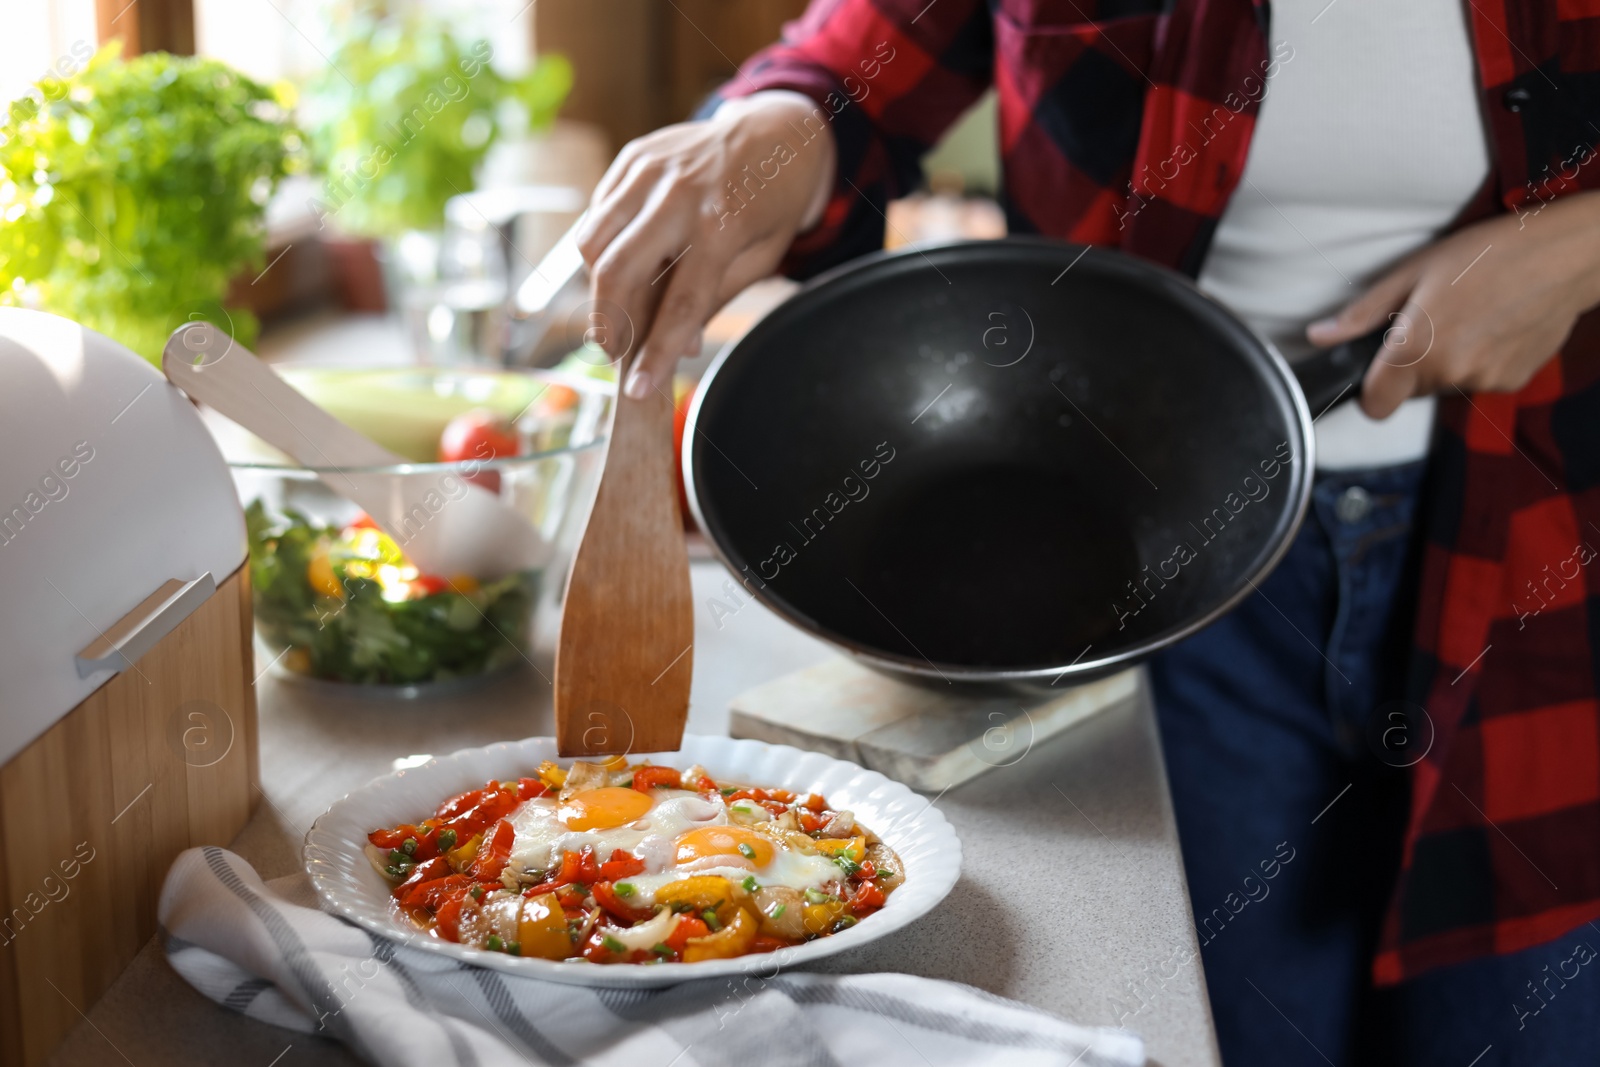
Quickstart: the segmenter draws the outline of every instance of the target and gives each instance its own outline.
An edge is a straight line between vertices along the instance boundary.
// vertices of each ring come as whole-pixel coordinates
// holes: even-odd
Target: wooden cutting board
[[[740,694],[731,704],[730,735],[790,745],[855,762],[920,790],[939,791],[1023,759],[1031,748],[1095,714],[1134,697],[1140,677],[1136,668],[1051,695],[1024,697],[1008,694],[979,697],[949,693],[941,687],[907,684],[841,657],[785,676]]]

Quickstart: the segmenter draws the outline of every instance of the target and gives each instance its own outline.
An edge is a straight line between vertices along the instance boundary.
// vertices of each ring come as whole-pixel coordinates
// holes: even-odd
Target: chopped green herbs
[[[445,829],[438,834],[437,841],[438,848],[442,852],[451,850],[456,846],[457,836],[455,829]]]
[[[759,887],[757,881],[753,875],[745,878],[741,884],[743,889],[747,892],[755,892]]]
[[[634,885],[627,882],[620,882],[615,884],[614,889],[617,896],[624,898],[632,897],[635,893],[636,889]]]
[[[754,860],[756,854],[754,848],[747,842],[740,842],[737,847],[740,854],[750,860]]]
[[[722,927],[714,909],[708,908],[701,913],[701,917],[711,931],[717,931]]]
[[[485,943],[485,947],[490,951],[500,951],[504,948],[504,944],[499,936],[490,934]]]
[[[777,902],[767,913],[768,917],[775,921],[781,918],[786,910],[786,904],[782,902]]]
[[[670,957],[676,951],[664,943],[658,943],[650,949],[655,954],[662,957]]]
[[[609,951],[615,953],[620,953],[625,951],[625,945],[615,937],[608,934],[602,937],[602,945]]]

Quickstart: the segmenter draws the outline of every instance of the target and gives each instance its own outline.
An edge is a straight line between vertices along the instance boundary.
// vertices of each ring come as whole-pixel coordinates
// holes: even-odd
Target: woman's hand
[[[678,357],[699,351],[701,328],[714,312],[746,286],[772,273],[797,233],[816,224],[833,181],[835,147],[825,111],[803,95],[787,92],[763,92],[725,103],[712,119],[665,127],[626,145],[597,187],[576,242],[591,271],[595,305],[620,307],[634,328],[609,334],[644,339],[623,390],[637,400],[668,380]]]
[[[1526,214],[1501,216],[1466,228],[1427,247],[1407,259],[1336,316],[1312,324],[1306,332],[1311,343],[1324,347],[1363,335],[1390,320],[1394,322],[1362,385],[1361,405],[1372,418],[1386,418],[1407,398],[1455,387],[1470,391],[1514,391],[1521,388],[1561,347],[1578,316],[1600,302],[1600,191],[1570,195]]]

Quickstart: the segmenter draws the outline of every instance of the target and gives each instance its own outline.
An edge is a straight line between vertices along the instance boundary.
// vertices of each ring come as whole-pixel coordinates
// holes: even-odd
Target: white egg
[[[760,868],[743,855],[703,855],[685,864],[676,864],[677,840],[684,834],[700,828],[730,824],[728,806],[718,797],[708,798],[689,790],[652,790],[653,806],[636,821],[605,829],[571,831],[561,820],[559,802],[553,797],[536,798],[521,805],[510,818],[516,834],[512,852],[512,863],[525,870],[552,870],[560,865],[563,852],[591,847],[602,863],[618,848],[644,860],[646,871],[627,879],[635,891],[629,902],[646,909],[654,903],[656,891],[666,884],[693,875],[718,875],[738,884],[753,876],[760,886],[784,886],[803,891],[844,877],[841,868],[827,855],[802,853],[774,839],[772,860]],[[742,810],[734,822],[752,823],[750,813]],[[766,816],[761,806],[744,802],[740,806]]]
[[[651,794],[654,804],[640,819],[613,828],[572,831],[560,819],[560,803],[553,797],[536,798],[523,803],[510,817],[515,835],[511,855],[512,863],[523,870],[548,870],[560,865],[563,852],[591,847],[602,862],[619,848],[646,859],[647,869],[658,869],[672,861],[672,842],[681,834],[698,827],[727,824],[727,810],[720,800],[710,800],[687,790],[656,790]]]

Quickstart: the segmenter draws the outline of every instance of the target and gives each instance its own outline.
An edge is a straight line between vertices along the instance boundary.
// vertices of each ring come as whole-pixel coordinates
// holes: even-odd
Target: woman
[[[1187,272],[1292,358],[1393,323],[1355,404],[1319,418],[1313,513],[1281,566],[1238,610],[1152,663],[1157,708],[1218,1038],[1228,1064],[1563,1064],[1590,1060],[1600,1025],[1600,889],[1600,567],[1589,567],[1600,544],[1600,315],[1600,188],[1600,4],[1365,0],[1118,0],[818,0],[781,43],[752,58],[698,120],[629,144],[600,185],[580,239],[599,299],[627,310],[644,340],[624,393],[646,397],[725,299],[778,266],[800,277],[881,245],[886,200],[915,188],[920,154],[990,85],[996,86],[1010,228],[1116,247]],[[1251,891],[1271,869],[1271,896]]]

